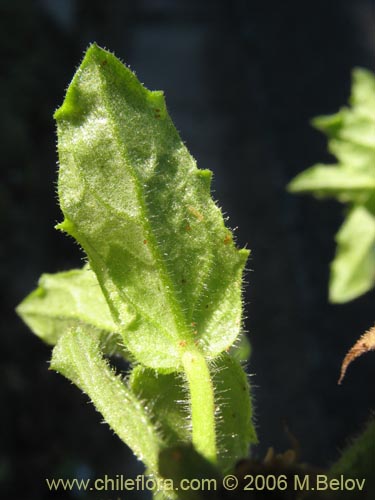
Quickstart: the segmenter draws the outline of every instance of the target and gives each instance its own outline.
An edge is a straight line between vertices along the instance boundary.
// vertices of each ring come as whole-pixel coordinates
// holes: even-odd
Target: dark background
[[[44,478],[66,476],[80,477],[124,474],[133,478],[142,468],[106,425],[99,425],[101,417],[81,393],[60,376],[47,370],[51,350],[31,334],[16,316],[13,309],[36,284],[40,274],[81,266],[82,256],[76,245],[52,228],[61,219],[55,195],[56,161],[53,111],[62,103],[65,89],[91,40],[110,49],[131,66],[148,88],[165,90],[169,112],[200,167],[214,170],[214,195],[229,216],[231,228],[238,226],[238,242],[252,249],[246,294],[248,330],[253,350],[249,364],[260,444],[253,453],[261,458],[270,445],[283,452],[290,445],[283,429],[283,420],[299,440],[304,461],[325,467],[334,461],[350,436],[360,432],[374,406],[374,355],[366,355],[352,366],[342,387],[336,386],[341,360],[356,338],[374,322],[374,291],[344,306],[327,304],[328,265],[334,254],[333,237],[342,221],[343,207],[333,201],[320,202],[287,194],[284,186],[296,174],[316,162],[332,161],[326,150],[326,139],[308,124],[313,115],[333,113],[348,101],[351,69],[357,65],[375,70],[374,3],[369,0],[262,1],[160,0],[125,1],[51,0],[0,0],[1,83],[0,102],[1,115],[2,179],[0,189],[2,320],[0,343],[0,483],[4,498],[23,500],[86,497],[68,492],[52,495],[45,486]],[[141,494],[108,494],[102,500],[141,498]]]

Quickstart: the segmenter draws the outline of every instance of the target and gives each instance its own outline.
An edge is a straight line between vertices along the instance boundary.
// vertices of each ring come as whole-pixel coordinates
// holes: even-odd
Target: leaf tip
[[[65,218],[62,222],[55,225],[55,229],[56,229],[64,233],[66,233],[72,236],[74,236],[75,231],[74,230],[74,224],[69,219]]]
[[[349,301],[350,299],[343,294],[340,289],[336,288],[337,287],[333,285],[330,282],[328,294],[328,299],[329,303],[334,304],[342,304]]]
[[[79,122],[84,117],[85,113],[84,99],[83,98],[79,83],[82,72],[90,65],[101,66],[106,65],[111,54],[100,47],[95,43],[90,44],[78,69],[71,83],[68,88],[63,104],[56,110],[53,116],[57,122],[68,121]]]
[[[298,176],[297,176],[291,180],[287,185],[286,188],[287,192],[292,193],[296,193],[299,191],[298,186],[298,179],[296,183],[296,180]]]
[[[240,264],[242,267],[243,269],[246,264],[251,253],[252,252],[248,249],[246,248],[242,248],[238,250],[237,249]]]

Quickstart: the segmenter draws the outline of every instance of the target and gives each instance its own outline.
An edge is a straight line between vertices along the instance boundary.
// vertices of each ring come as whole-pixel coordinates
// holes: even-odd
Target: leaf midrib
[[[115,285],[120,296],[124,296],[131,307],[151,325],[152,325],[158,330],[164,333],[168,337],[172,337],[171,332],[167,330],[156,321],[154,317],[149,316],[140,306],[140,304],[136,303],[121,289]],[[81,234],[74,236],[78,242],[82,247],[87,249],[86,253],[89,254],[96,255],[90,267],[94,270],[95,268],[95,259],[101,263],[101,268],[107,268],[106,264],[104,260],[87,238]],[[104,286],[101,286],[99,281],[103,293],[117,324],[121,323],[117,321],[118,317],[117,309],[111,300]],[[92,190],[88,188],[86,179],[81,174],[81,182],[85,183],[85,187],[92,195]],[[75,151],[72,152],[75,165],[79,165],[81,163],[75,159]],[[180,331],[176,330],[177,334]],[[117,212],[114,213],[118,216]]]
[[[183,312],[183,309],[177,298],[177,293],[175,289],[175,285],[169,277],[165,264],[157,245],[157,241],[154,235],[149,219],[146,201],[141,189],[139,179],[133,170],[129,162],[124,161],[124,167],[133,180],[140,209],[140,215],[144,231],[147,236],[148,245],[159,275],[164,286],[164,292],[168,300],[171,312],[173,313],[173,319],[175,326],[175,330],[179,338],[191,337],[191,333],[187,325],[187,320]],[[128,154],[120,138],[121,137],[113,115],[111,104],[107,97],[107,82],[98,65],[95,65],[95,70],[99,76],[98,80],[103,88],[102,92],[104,107],[107,111],[108,119],[112,129],[114,138],[120,152],[121,157],[128,159]],[[149,159],[154,162],[153,158]],[[127,297],[127,294],[123,294]]]

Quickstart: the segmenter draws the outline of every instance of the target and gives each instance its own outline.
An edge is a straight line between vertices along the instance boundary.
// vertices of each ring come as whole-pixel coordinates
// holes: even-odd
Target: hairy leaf
[[[157,469],[158,455],[162,445],[162,441],[150,420],[146,411],[140,402],[119,376],[115,375],[103,358],[100,349],[99,342],[88,333],[81,328],[77,328],[66,333],[61,337],[53,350],[53,354],[51,362],[51,368],[60,373],[70,380],[89,396],[97,409],[103,416],[105,420],[114,431],[133,451],[136,456],[145,463],[148,468],[155,473]]]
[[[351,300],[372,288],[375,281],[375,237],[374,233],[375,219],[375,77],[370,71],[358,68],[353,71],[352,95],[350,101],[351,107],[342,109],[334,115],[317,117],[313,121],[313,125],[328,136],[328,150],[337,157],[338,163],[334,165],[315,165],[295,177],[288,185],[289,191],[302,193],[310,192],[318,197],[328,196],[337,198],[341,202],[349,202],[352,209],[337,236],[338,247],[336,255],[331,267],[330,291],[329,295],[332,302],[343,302]]]
[[[248,456],[250,444],[257,443],[256,433],[252,421],[253,415],[251,403],[249,396],[249,384],[246,375],[239,362],[228,354],[224,354],[214,362],[214,367],[212,367],[216,409],[217,434],[218,438],[218,465],[223,472],[229,472],[240,458]]]
[[[251,346],[249,341],[246,335],[242,333],[237,340],[236,344],[232,345],[232,346],[228,352],[236,359],[241,362],[245,362],[248,361],[251,355]]]
[[[188,443],[191,439],[191,425],[189,416],[188,399],[187,390],[183,383],[182,376],[176,373],[164,374],[158,372],[150,368],[145,368],[138,364],[133,370],[129,382],[131,389],[138,398],[144,402],[149,411],[150,415],[167,445],[171,446],[177,444]]]
[[[344,377],[347,369],[350,363],[363,354],[372,350],[375,350],[375,326],[366,331],[353,346],[348,352],[345,357],[342,364],[341,369],[340,377],[338,383],[341,384]]]
[[[58,125],[59,176],[58,189],[64,221],[59,227],[76,238],[85,251],[118,324],[126,346],[141,363],[156,368],[181,369],[181,353],[186,346],[198,344],[207,358],[214,357],[233,344],[239,332],[241,320],[241,277],[249,251],[236,249],[230,231],[225,227],[222,215],[210,196],[211,171],[197,169],[194,161],[183,144],[168,115],[162,93],[149,91],[142,86],[132,72],[110,53],[91,45],[68,90],[64,103],[55,115]]]
[[[118,328],[114,322],[107,304],[94,273],[86,265],[83,269],[51,274],[43,274],[39,280],[38,287],[25,298],[17,308],[17,312],[33,332],[48,344],[54,345],[63,333],[72,326],[84,325],[85,331],[89,331],[99,338],[107,354],[117,353],[124,355],[125,351],[122,347],[122,339],[116,332]]]

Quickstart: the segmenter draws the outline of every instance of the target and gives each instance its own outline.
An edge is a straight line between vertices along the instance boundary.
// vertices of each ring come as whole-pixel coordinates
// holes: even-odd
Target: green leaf
[[[337,165],[324,165],[318,164],[297,175],[288,185],[289,191],[297,193],[311,193],[318,197],[335,197],[341,202],[350,203],[351,209],[348,216],[337,236],[338,246],[335,259],[331,266],[329,297],[332,302],[344,302],[353,299],[372,288],[375,282],[375,266],[374,262],[375,244],[374,236],[375,198],[375,77],[370,71],[358,68],[353,71],[352,95],[350,101],[351,107],[342,108],[338,113],[330,116],[321,116],[313,119],[313,125],[328,135],[328,150],[339,159]]]
[[[372,288],[374,284],[375,270],[375,216],[363,207],[359,206],[352,210],[336,236],[337,250],[335,258],[331,265],[330,292],[330,300],[333,302],[345,302],[354,298],[366,292]]]
[[[350,100],[351,108],[344,107],[337,113],[332,115],[315,117],[312,121],[313,126],[325,133],[331,138],[339,137],[349,139],[351,136],[354,140],[358,139],[359,143],[368,142],[368,138],[372,138],[369,142],[370,147],[373,148],[374,144],[375,104],[375,76],[371,71],[360,68],[355,68],[352,73],[352,87]],[[363,126],[360,124],[365,124],[365,138],[355,133],[358,126]]]
[[[375,148],[366,146],[340,139],[331,139],[329,143],[329,149],[332,154],[336,156],[340,163],[347,168],[352,168],[353,172],[357,171],[358,175],[367,175],[373,181],[374,175],[373,170],[371,167],[375,162]]]
[[[240,362],[244,362],[248,361],[251,355],[251,345],[246,335],[244,334],[243,334],[238,337],[236,344],[232,345],[228,353]]]
[[[185,346],[199,345],[205,357],[212,358],[233,344],[240,330],[241,322],[241,277],[249,251],[236,249],[230,231],[225,227],[222,215],[210,196],[211,172],[198,169],[175,129],[167,112],[162,93],[149,91],[142,86],[132,72],[110,53],[91,45],[68,90],[64,103],[55,115],[58,125],[58,147],[60,164],[58,190],[65,221],[58,227],[76,238],[85,251],[118,324],[126,346],[139,362],[154,368],[181,369],[181,356]]]
[[[240,459],[248,456],[250,444],[257,443],[257,436],[252,422],[253,414],[249,392],[250,389],[246,373],[242,370],[241,363],[228,354],[224,354],[215,361],[212,370],[215,395],[215,402],[217,410],[216,420],[218,441],[218,464],[221,471],[225,473],[231,471]]]
[[[37,288],[27,296],[17,308],[17,312],[33,332],[48,344],[54,345],[63,333],[73,326],[84,325],[85,331],[89,331],[99,339],[108,354],[116,353],[124,355],[125,351],[121,345],[123,339],[116,333],[118,329],[112,318],[111,314],[95,275],[86,265],[84,268],[55,274],[45,274],[41,276]]]
[[[333,166],[317,165],[306,170],[294,178],[288,186],[289,191],[296,193],[312,192],[317,196],[323,196],[336,197],[341,201],[366,201],[375,189],[375,172],[358,171],[354,168],[345,166]]]
[[[129,384],[131,389],[138,399],[144,401],[149,411],[150,415],[167,445],[171,446],[177,444],[188,443],[191,439],[191,426],[189,417],[188,398],[187,390],[181,375],[175,373],[165,374],[159,373],[152,369],[137,365],[133,370],[129,380]]]
[[[114,431],[133,451],[136,456],[153,472],[157,472],[158,455],[162,446],[162,442],[144,407],[120,377],[115,375],[101,354],[98,341],[80,327],[66,333],[61,337],[53,350],[51,368],[60,373],[70,380],[89,396],[97,409],[103,416],[105,420]]]

